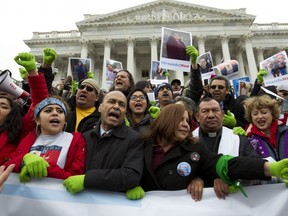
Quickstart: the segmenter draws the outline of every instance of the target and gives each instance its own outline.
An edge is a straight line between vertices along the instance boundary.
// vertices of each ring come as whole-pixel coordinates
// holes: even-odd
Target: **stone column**
[[[245,48],[241,47],[238,49],[237,56],[237,60],[239,64],[238,68],[239,76],[239,77],[246,76],[244,66],[243,58],[242,54],[244,50],[243,49]]]
[[[149,38],[149,40],[151,48],[151,61],[158,61],[158,53],[157,48],[158,40],[157,38],[153,36],[152,38]]]
[[[104,50],[103,63],[103,67],[102,74],[100,76],[102,81],[101,84],[102,88],[107,88],[106,85],[106,78],[104,74],[105,74],[106,68],[106,60],[109,59],[110,59],[111,51],[111,46],[112,42],[111,39],[107,38],[104,41]]]
[[[133,76],[134,77],[135,77],[134,64],[134,51],[135,39],[130,37],[127,40],[127,69]]]
[[[200,35],[196,37],[196,41],[198,45],[199,56],[205,53],[205,44],[206,36],[204,35]]]
[[[256,79],[258,70],[257,69],[257,68],[254,55],[253,48],[251,43],[251,39],[253,35],[254,34],[246,34],[242,36],[242,41],[244,42],[246,51],[247,58],[249,71],[248,75],[249,75],[252,82]]]
[[[264,59],[263,53],[264,49],[262,47],[258,47],[256,48],[257,52],[257,57],[258,65],[260,65],[260,61],[261,63]]]
[[[220,42],[221,42],[223,57],[224,57],[224,61],[232,60],[231,59],[229,50],[229,46],[228,44],[229,40],[229,36],[226,34],[221,34],[219,37]]]
[[[80,42],[81,46],[81,57],[82,59],[86,59],[88,54],[88,49],[89,41],[88,41],[84,39]]]

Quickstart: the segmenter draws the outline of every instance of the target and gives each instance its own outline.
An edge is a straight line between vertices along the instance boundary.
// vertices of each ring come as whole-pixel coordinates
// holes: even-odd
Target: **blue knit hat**
[[[38,117],[39,114],[41,110],[45,107],[49,105],[58,105],[63,109],[65,116],[67,115],[67,111],[65,106],[63,102],[60,100],[59,99],[50,97],[51,98],[47,98],[41,101],[36,107],[34,111],[34,116],[35,118]]]

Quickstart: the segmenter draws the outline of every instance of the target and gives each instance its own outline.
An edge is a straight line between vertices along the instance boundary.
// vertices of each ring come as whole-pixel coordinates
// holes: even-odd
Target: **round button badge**
[[[191,167],[190,164],[189,164],[186,162],[182,162],[180,163],[179,163],[177,167],[177,171],[180,176],[185,176],[183,177],[190,175],[191,171]]]
[[[200,160],[200,156],[199,153],[195,152],[193,152],[192,154],[191,152],[190,159],[194,162],[196,162]]]

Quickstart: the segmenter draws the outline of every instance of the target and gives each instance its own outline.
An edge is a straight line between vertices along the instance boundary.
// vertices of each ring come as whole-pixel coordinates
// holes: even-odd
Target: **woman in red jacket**
[[[42,178],[47,176],[52,178],[65,179],[72,175],[84,174],[85,150],[85,142],[81,133],[74,132],[72,133],[65,132],[67,112],[67,106],[61,97],[49,97],[40,102],[36,107],[34,112],[34,116],[36,124],[36,130],[30,132],[20,143],[16,151],[11,160],[4,165],[7,166],[14,163],[15,165],[14,171],[19,172],[19,180],[22,182],[28,182],[31,178]]]

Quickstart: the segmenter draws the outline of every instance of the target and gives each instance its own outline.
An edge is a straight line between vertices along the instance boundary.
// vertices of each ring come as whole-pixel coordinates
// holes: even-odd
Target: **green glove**
[[[267,75],[267,73],[266,69],[262,69],[258,71],[260,72],[257,73],[257,78],[259,83],[263,83],[264,79],[262,78]]]
[[[145,194],[145,192],[142,188],[141,186],[136,186],[138,187],[135,187],[127,191],[126,192],[126,197],[131,200],[138,200],[143,198]]]
[[[240,127],[233,127],[233,133],[236,135],[240,135],[247,136],[246,132],[243,128],[239,126]]]
[[[226,115],[225,113],[224,116],[223,125],[228,127],[231,128],[235,127],[237,122],[235,118],[233,113],[230,112],[230,110],[228,110]]]
[[[158,117],[160,113],[160,108],[155,106],[151,106],[148,111],[150,114],[152,118],[152,119],[156,119]]]
[[[129,127],[130,127],[130,123],[128,119],[127,118],[126,116],[125,118],[125,125]]]
[[[18,176],[20,182],[23,183],[29,182],[31,180],[26,166],[23,166]]]
[[[94,74],[90,71],[88,71],[87,74],[87,78],[89,78],[93,79],[94,78]]]
[[[277,162],[271,162],[270,165],[270,172],[271,176],[274,176],[283,178],[284,180],[288,180],[288,158],[284,159],[283,159]]]
[[[72,82],[72,94],[75,94],[77,90],[78,86],[78,81],[77,83],[74,79]]]
[[[36,178],[42,178],[47,176],[47,169],[49,166],[48,162],[43,158],[32,153],[27,153],[23,158],[24,165],[27,167],[28,172],[31,177]]]
[[[76,176],[71,176],[65,180],[64,181],[63,185],[64,185],[69,192],[73,194],[77,193],[83,190],[84,190],[84,183],[85,175],[74,175]]]
[[[20,75],[23,80],[27,79],[28,73],[26,69],[21,67],[22,68],[19,68]]]
[[[190,57],[191,55],[191,60],[192,64],[196,64],[197,58],[199,56],[199,52],[198,51],[195,47],[191,45],[192,46],[187,46],[186,48],[186,52]]]
[[[36,69],[36,63],[34,55],[31,54],[26,52],[21,52],[23,53],[19,53],[14,59],[16,62],[18,64],[24,67],[28,72],[33,70]]]
[[[57,57],[57,54],[55,50],[50,48],[45,48],[44,51],[43,63],[45,64],[49,64],[51,65]]]
[[[165,72],[165,75],[168,79],[170,76],[170,74],[168,70]]]

